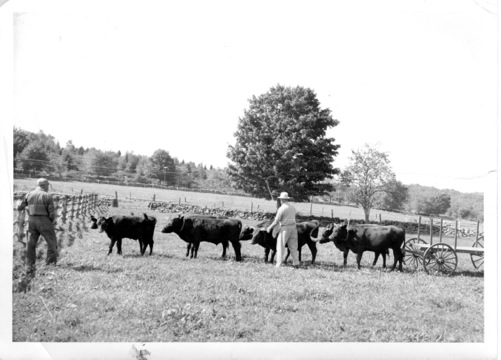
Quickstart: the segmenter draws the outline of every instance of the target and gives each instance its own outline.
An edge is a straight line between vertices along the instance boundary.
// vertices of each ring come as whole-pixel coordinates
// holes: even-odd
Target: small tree
[[[160,149],[154,152],[150,159],[149,167],[147,169],[147,175],[152,178],[160,180],[164,180],[168,183],[174,183],[176,179],[176,168],[174,159],[171,157],[167,151]]]
[[[423,211],[428,214],[445,214],[451,205],[451,199],[450,195],[444,193],[440,193],[428,198],[424,202],[424,207]]]
[[[91,160],[91,171],[97,175],[105,176],[109,176],[114,173],[117,169],[117,160],[115,154],[111,152],[104,153],[100,152],[96,152],[94,156]]]
[[[400,181],[395,181],[389,183],[385,192],[383,192],[377,201],[377,206],[382,209],[390,211],[403,210],[405,204],[409,198],[409,194],[407,186],[403,185]]]
[[[377,194],[388,191],[389,184],[395,182],[395,175],[389,165],[390,162],[387,154],[379,151],[365,143],[363,148],[356,151],[352,151],[352,155],[350,158],[351,163],[341,175],[342,182],[349,187],[349,199],[363,208],[365,216],[365,222],[369,222],[370,211],[374,204]]]
[[[50,169],[51,167],[50,161],[51,159],[44,143],[40,141],[36,140],[36,141],[29,143],[18,156],[16,160],[17,168],[24,171],[33,172],[46,171]]]

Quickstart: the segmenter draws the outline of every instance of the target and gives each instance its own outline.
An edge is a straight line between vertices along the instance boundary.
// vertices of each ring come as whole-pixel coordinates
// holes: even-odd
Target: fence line
[[[54,202],[56,214],[55,225],[55,229],[58,240],[58,245],[62,245],[64,234],[76,233],[81,235],[80,224],[85,222],[87,217],[92,213],[102,213],[108,210],[106,205],[105,209],[98,201],[98,194],[78,195],[80,196],[61,194],[52,194]],[[27,213],[26,209],[20,210],[17,209],[20,203],[26,195],[26,193],[15,193],[14,198],[15,208],[14,225],[16,229],[13,235],[14,239],[26,246],[25,238],[27,237],[28,229]],[[74,224],[78,230],[73,230]]]

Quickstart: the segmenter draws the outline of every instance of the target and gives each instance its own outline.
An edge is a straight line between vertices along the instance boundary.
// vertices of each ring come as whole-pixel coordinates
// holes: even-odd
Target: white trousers
[[[292,257],[294,266],[300,265],[298,257],[298,236],[296,226],[292,225],[293,226],[286,226],[280,227],[279,233],[277,238],[276,253],[276,267],[280,267],[282,264],[286,255],[285,249],[286,243]]]

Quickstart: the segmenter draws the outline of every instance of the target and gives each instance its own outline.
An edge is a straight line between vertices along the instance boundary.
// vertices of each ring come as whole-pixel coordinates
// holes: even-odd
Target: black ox
[[[333,242],[337,249],[343,252],[343,259],[344,257],[343,265],[346,266],[347,264],[347,257],[350,250],[346,243],[345,239],[334,238],[333,232],[336,226],[335,224],[331,223],[325,229],[321,236],[317,239],[313,239],[311,240],[318,241],[322,244]],[[375,266],[380,254],[383,259],[383,268],[386,268],[386,257],[389,253],[388,248],[382,252],[375,250],[375,257],[372,266]],[[360,224],[357,226],[370,227],[374,227],[379,226],[374,224]],[[353,250],[352,248],[352,252],[357,253]]]
[[[332,241],[337,248],[343,252],[344,258],[344,266],[346,266],[348,252],[351,251],[357,254],[357,266],[360,270],[360,262],[364,251],[370,251],[375,252],[374,266],[380,253],[383,257],[383,268],[386,264],[385,255],[388,254],[388,249],[392,249],[394,257],[393,271],[398,261],[399,265],[399,270],[402,271],[403,253],[401,248],[405,240],[405,231],[399,227],[393,226],[383,226],[367,224],[353,225],[349,226],[346,224],[338,225],[330,224],[319,239],[311,239],[323,243]]]
[[[311,239],[310,236],[317,236],[318,232],[319,222],[315,220],[302,222],[296,224],[298,235],[298,253],[299,261],[301,261],[301,250],[304,245],[308,246],[312,255],[312,264],[314,263],[317,252],[316,244],[318,240]],[[273,230],[270,234],[266,231],[267,227],[272,224],[272,220],[267,220],[257,224],[257,225],[253,232],[251,244],[258,244],[265,248],[265,262],[268,262],[268,258],[271,250],[271,256],[270,261],[272,264],[276,253],[277,236],[273,237]],[[250,232],[250,230],[242,231],[242,238],[246,238]],[[290,250],[288,249],[285,261],[286,262],[290,254]]]
[[[236,260],[241,262],[241,245],[239,241],[240,232],[242,228],[242,224],[240,220],[225,218],[218,218],[209,216],[191,215],[179,215],[170,219],[161,232],[164,233],[175,233],[183,240],[188,243],[188,248],[192,245],[192,257],[196,258],[200,242],[204,241],[216,244],[222,243],[223,247],[223,252],[222,257],[226,257],[226,250],[230,241],[235,252]]]
[[[148,245],[150,248],[150,254],[151,256],[154,242],[153,237],[155,227],[157,221],[155,217],[144,214],[144,217],[115,215],[107,218],[101,217],[97,219],[91,215],[92,224],[90,229],[96,229],[100,232],[104,231],[111,240],[108,255],[111,254],[115,241],[117,244],[117,253],[121,255],[123,251],[121,247],[123,238],[138,240],[140,248],[141,255],[144,255]]]

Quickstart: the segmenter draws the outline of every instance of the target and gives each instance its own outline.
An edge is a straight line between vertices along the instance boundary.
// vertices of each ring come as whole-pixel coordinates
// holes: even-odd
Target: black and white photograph
[[[138,359],[498,359],[498,289],[499,24],[497,0],[384,0],[380,1],[306,0],[64,1],[0,0],[0,86],[2,233],[0,271],[1,300],[0,359]]]

